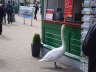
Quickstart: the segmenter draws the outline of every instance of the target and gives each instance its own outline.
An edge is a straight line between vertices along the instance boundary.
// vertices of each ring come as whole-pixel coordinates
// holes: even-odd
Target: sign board
[[[34,7],[21,6],[20,5],[19,15],[22,16],[30,17],[31,16],[32,18],[34,11]]]
[[[53,9],[47,9],[46,12],[46,19],[48,19],[52,20],[53,19],[53,15],[54,11]]]
[[[35,11],[34,7],[22,6],[20,6],[19,15],[20,16],[24,18],[24,25],[26,21],[25,18],[31,18],[31,27],[32,25],[32,21],[34,13],[34,9]]]
[[[72,10],[73,6],[72,8],[73,4],[73,0],[65,0],[64,3],[64,8],[65,6],[64,11],[64,18],[66,19],[68,17],[72,17]]]

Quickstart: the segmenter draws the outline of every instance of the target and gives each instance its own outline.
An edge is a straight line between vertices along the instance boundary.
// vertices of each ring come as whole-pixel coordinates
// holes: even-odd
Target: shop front
[[[41,3],[43,7],[42,10],[43,10],[42,15],[42,40],[44,48],[50,50],[54,48],[55,48],[59,47],[62,43],[61,42],[61,25],[63,24],[65,25],[63,33],[64,33],[64,39],[65,45],[64,58],[67,58],[73,62],[73,65],[77,65],[75,67],[81,68],[80,67],[82,64],[82,56],[81,52],[82,54],[81,47],[81,34],[82,28],[81,30],[82,19],[81,21],[82,17],[81,10],[82,12],[82,6],[83,0],[41,0],[42,3]]]

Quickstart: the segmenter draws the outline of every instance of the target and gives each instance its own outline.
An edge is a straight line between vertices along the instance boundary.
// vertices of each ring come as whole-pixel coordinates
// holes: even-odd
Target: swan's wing
[[[40,61],[51,61],[55,60],[59,57],[62,56],[63,52],[60,48],[56,48],[52,50],[47,53]]]

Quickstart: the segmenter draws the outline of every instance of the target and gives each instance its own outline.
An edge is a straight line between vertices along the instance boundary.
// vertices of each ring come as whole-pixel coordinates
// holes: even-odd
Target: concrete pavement
[[[33,20],[33,24],[31,28],[30,23],[30,19],[26,19],[26,24],[23,24],[23,18],[16,15],[16,23],[3,25],[3,33],[0,37],[0,72],[80,72],[74,68],[70,67],[72,66],[67,66],[66,64],[65,68],[61,69],[54,69],[54,66],[52,62],[41,62],[43,63],[38,62],[38,59],[32,57],[31,54],[31,44],[34,33],[41,33],[41,29],[40,16],[39,17],[37,21]]]

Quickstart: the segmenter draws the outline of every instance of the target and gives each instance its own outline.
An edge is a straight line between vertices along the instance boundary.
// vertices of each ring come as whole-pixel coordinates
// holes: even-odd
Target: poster
[[[72,10],[73,6],[72,8],[73,2],[73,0],[65,0],[64,3],[64,18],[66,19],[68,17],[72,17]]]
[[[47,9],[46,12],[46,19],[51,20],[53,19],[53,15],[54,11],[53,9]]]
[[[21,6],[20,5],[19,15],[24,17],[28,17],[26,18],[31,17],[32,17],[34,12],[34,8],[33,7]]]

